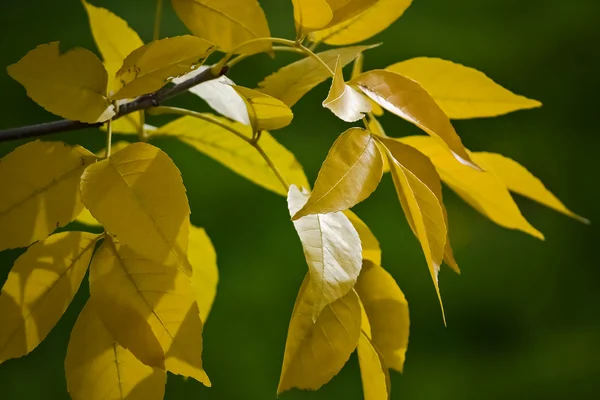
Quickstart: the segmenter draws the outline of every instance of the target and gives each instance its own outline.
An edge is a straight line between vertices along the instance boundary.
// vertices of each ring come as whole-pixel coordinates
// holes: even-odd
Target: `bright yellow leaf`
[[[36,243],[17,259],[7,278],[0,295],[0,362],[26,355],[38,346],[45,338],[62,316],[75,295],[87,270],[97,240],[100,236],[84,232],[63,232],[51,236],[44,240]]]
[[[339,56],[336,64],[335,73],[329,93],[326,99],[323,103],[323,107],[327,108],[333,112],[336,116],[346,122],[355,122],[363,118],[372,109],[370,99],[366,97],[360,92],[345,83],[343,75],[342,66],[339,62]]]
[[[325,307],[317,320],[313,322],[312,311],[318,301],[318,296],[307,275],[297,297],[288,331],[282,369],[277,394],[292,388],[316,390],[329,381],[338,373],[347,361],[357,345],[360,333],[361,319],[360,307],[357,295],[352,289],[346,295]]]
[[[303,247],[305,257],[309,270],[311,290],[315,291],[315,297],[313,302],[312,317],[314,321],[326,306],[347,294],[354,286],[359,275],[362,263],[362,248],[358,234],[349,219],[340,211],[327,214],[316,214],[305,216],[293,222]],[[295,215],[304,205],[308,199],[308,195],[300,191],[296,186],[292,185],[288,195],[288,206],[291,216]]]
[[[0,250],[25,247],[38,240],[45,238],[57,228],[64,226],[75,219],[84,208],[78,188],[80,178],[87,165],[96,161],[96,156],[80,146],[71,147],[60,142],[44,142],[37,140],[19,147],[4,157],[0,161]]]
[[[175,374],[191,377],[210,387],[210,382],[202,367],[202,326],[194,292],[188,277],[176,269],[164,266],[139,256],[128,247],[107,237],[95,255],[90,268],[90,296],[91,302],[105,326],[119,344],[130,351],[139,359],[147,365],[161,367]]]
[[[90,123],[103,122],[116,115],[114,108],[106,96],[108,78],[107,73],[101,61],[91,52],[82,48],[76,48],[60,55],[59,42],[53,42],[48,44],[41,45],[31,51],[15,64],[8,66],[7,71],[10,76],[24,86],[29,97],[48,111],[64,118]]]
[[[311,57],[307,57],[287,65],[264,79],[259,85],[261,91],[273,97],[277,98],[290,107],[291,107],[307,93],[316,86],[327,79],[331,77],[330,71],[321,64]],[[336,63],[339,56],[339,62],[342,66],[346,66],[364,51],[377,46],[355,46],[328,50],[317,54],[332,70],[336,67]]]
[[[382,70],[374,70],[363,73],[350,83],[359,86],[363,92],[385,109],[404,119],[422,129],[430,135],[443,142],[460,162],[477,168],[464,147],[460,138],[457,134],[448,118],[431,97],[418,83],[393,72]]]
[[[462,119],[499,116],[517,110],[540,107],[541,103],[513,93],[499,85],[478,70],[449,61],[437,58],[418,57],[394,64],[385,69],[400,74],[417,82],[431,95],[445,113],[452,119]]]
[[[391,387],[389,372],[382,357],[377,350],[374,345],[364,331],[361,331],[358,343],[357,350],[364,396],[364,400],[384,400],[389,399]]]
[[[233,50],[239,45],[249,40],[271,36],[265,14],[256,0],[171,0],[174,9],[181,20],[194,35],[201,37],[219,46],[221,50],[228,52]],[[271,51],[271,42],[263,41],[245,46],[238,52],[248,54]]]
[[[323,214],[346,210],[366,199],[377,187],[381,179],[383,163],[382,156],[374,138],[366,130],[359,128],[350,128],[337,139],[332,146],[320,170],[313,190],[306,204],[293,216],[294,220],[310,214]]]
[[[328,25],[333,17],[333,13],[329,5],[326,0],[292,0],[294,11],[294,19],[296,24],[297,36],[300,37],[311,31],[321,29]]]
[[[218,280],[217,255],[210,239],[204,229],[191,225],[188,254],[193,270],[191,282],[199,308],[201,320],[205,322],[209,314],[216,295]]]
[[[106,159],[88,167],[81,178],[81,193],[83,201],[95,219],[99,221],[108,231],[139,254],[155,262],[178,268],[190,275],[192,270],[187,257],[189,234],[189,216],[190,212],[185,189],[179,171],[171,159],[160,149],[145,143],[134,143]]]
[[[145,111],[140,111],[125,115],[111,122],[112,128],[113,133],[128,134],[137,134],[140,132],[142,124],[142,113]],[[107,123],[100,128],[104,131],[108,130],[107,129]]]
[[[293,114],[290,108],[278,99],[258,91],[240,86],[235,85],[231,87],[242,97],[246,105],[250,121],[254,131],[257,132],[264,130],[274,130],[282,128],[290,124],[293,118]]]
[[[156,91],[168,83],[170,79],[187,73],[201,65],[214,49],[214,45],[208,41],[189,35],[185,35],[154,41],[135,50],[127,56],[116,76],[121,81],[121,88],[112,96],[113,100],[132,98]]]
[[[147,366],[140,361],[129,351],[116,343],[98,316],[92,304],[88,302],[80,313],[71,333],[65,361],[65,371],[68,390],[72,400],[162,400],[164,396],[166,377],[166,372],[160,369]]]
[[[425,136],[413,136],[399,139],[404,143],[417,149],[431,160],[443,181],[470,205],[499,225],[511,229],[517,229],[543,240],[544,236],[524,218],[505,185],[491,172],[473,170],[473,169],[456,162],[450,154],[436,141]]]
[[[283,196],[287,196],[287,192],[283,187],[272,170],[254,147],[247,142],[221,126],[195,118],[186,116],[173,121],[154,131],[149,133],[151,137],[173,136],[254,183]],[[309,184],[302,168],[292,153],[280,144],[268,133],[268,132],[263,131],[260,140],[260,145],[287,181],[300,187],[308,188]],[[214,119],[224,126],[229,126],[244,134],[249,140],[252,135],[252,128],[248,126],[209,114],[203,114]]]
[[[377,239],[366,224],[353,212],[350,209],[343,212],[350,221],[358,233],[361,242],[362,250],[362,256],[363,260],[369,260],[376,264],[381,264],[381,251],[379,243]]]
[[[371,7],[380,0],[326,0],[330,7],[333,13],[333,17],[326,27],[330,27],[344,22],[360,14]]]
[[[314,42],[324,42],[331,45],[344,45],[356,43],[366,40],[383,31],[399,18],[411,4],[412,0],[379,0],[376,4],[350,19],[330,27],[326,29],[311,33],[310,38]]]

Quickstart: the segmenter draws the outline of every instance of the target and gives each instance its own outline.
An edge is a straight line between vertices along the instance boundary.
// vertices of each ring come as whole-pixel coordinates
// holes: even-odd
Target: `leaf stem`
[[[138,113],[140,113],[140,125],[138,129],[138,140],[142,142],[147,142],[148,138],[148,135],[146,134],[145,127],[145,112],[146,111],[142,110]]]
[[[261,155],[267,164],[269,166],[276,176],[281,183],[285,190],[288,191],[290,186],[286,180],[278,169],[274,164],[272,161],[260,146],[257,140],[256,142],[252,144],[255,148]]]
[[[162,16],[163,4],[163,0],[157,0],[155,17],[153,35],[153,41],[155,41],[159,39],[160,35],[160,31]]]
[[[109,119],[107,123],[107,128],[106,145],[105,158],[107,158],[111,155],[112,135],[113,130],[112,127],[112,119]]]
[[[271,48],[275,51],[282,52],[290,52],[302,54],[305,54],[302,50],[295,47],[278,46],[274,46]],[[227,62],[227,67],[230,68],[237,64],[238,63],[253,55],[254,54],[242,54]]]
[[[305,54],[313,58],[325,68],[326,68],[332,77],[334,77],[335,73],[334,72],[325,61],[324,61],[311,50],[300,43],[296,43],[296,47],[297,47],[302,50]]]

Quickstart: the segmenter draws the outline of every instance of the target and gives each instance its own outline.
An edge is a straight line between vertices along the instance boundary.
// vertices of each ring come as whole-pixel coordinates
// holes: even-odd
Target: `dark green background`
[[[386,176],[376,193],[356,208],[383,245],[383,265],[393,274],[409,300],[411,315],[411,337],[404,374],[392,373],[392,399],[600,399],[600,269],[597,261],[598,225],[586,226],[521,198],[516,199],[528,219],[546,235],[546,242],[498,227],[467,206],[449,190],[445,191],[454,250],[463,272],[459,277],[445,267],[440,276],[448,322],[445,329],[422,253],[401,212],[390,178]],[[600,0],[415,0],[409,11],[389,29],[368,42],[385,44],[367,53],[365,68],[378,68],[415,56],[438,56],[480,69],[505,87],[543,102],[545,107],[497,118],[455,122],[455,126],[469,149],[499,152],[522,162],[575,211],[598,223],[598,134],[600,74],[599,36]],[[187,147],[172,140],[154,142],[168,152],[182,171],[192,209],[192,222],[206,228],[218,252],[221,278],[216,302],[205,329],[204,363],[214,388],[169,375],[166,399],[274,399],[277,387],[289,318],[306,266],[299,241],[290,221],[285,200],[256,186]],[[26,0],[1,3],[0,10],[1,66],[12,64],[37,45],[60,39],[63,50],[77,45],[95,50],[84,11],[78,0]],[[0,399],[68,399],[62,366],[70,330],[88,294],[85,283],[70,308],[45,341],[28,356],[0,364]],[[323,84],[296,104],[294,123],[274,135],[298,156],[312,182],[331,144],[347,126],[320,106],[328,90]],[[55,119],[28,99],[21,86],[0,72],[0,129]],[[316,393],[293,391],[282,394],[281,399],[362,399],[358,365],[354,355],[340,374]],[[147,42],[151,37],[155,1],[96,0],[93,4],[105,6],[128,20]],[[279,54],[275,61],[261,54],[238,65],[231,73],[233,80],[250,87],[295,55]],[[291,2],[287,0],[262,0],[274,36],[293,36]],[[84,145],[94,151],[101,148],[105,136],[95,129],[50,137]],[[417,131],[393,116],[386,116],[382,122],[391,136],[409,135]],[[162,35],[185,33],[185,29],[167,5]],[[4,280],[13,262],[22,250],[0,253],[0,283]],[[202,110],[207,107],[198,99],[187,95],[174,103]],[[0,156],[8,153],[20,142],[0,143]]]

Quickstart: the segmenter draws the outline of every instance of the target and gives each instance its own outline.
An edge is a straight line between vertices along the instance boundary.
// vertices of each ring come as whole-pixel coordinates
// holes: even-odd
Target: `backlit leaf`
[[[201,65],[214,49],[214,45],[208,41],[189,35],[185,35],[154,41],[135,50],[127,56],[116,75],[121,83],[121,88],[111,98],[120,99],[132,98],[156,91],[165,85],[173,78],[187,73]]]
[[[297,297],[289,327],[282,369],[277,394],[292,388],[316,390],[329,381],[338,373],[349,358],[356,346],[359,338],[361,322],[360,306],[356,293],[352,289],[344,296],[325,307],[317,320],[313,321],[312,312],[319,300],[317,292],[307,276],[304,281]]]
[[[540,239],[545,237],[523,217],[505,185],[491,172],[474,170],[455,161],[451,155],[436,141],[425,136],[412,136],[399,139],[404,143],[414,147],[430,159],[444,182],[469,204],[496,223],[507,228],[520,230]]]
[[[283,196],[287,196],[287,192],[283,187],[272,170],[254,147],[247,142],[221,126],[195,118],[186,116],[173,121],[165,125],[156,131],[150,133],[151,137],[166,135],[175,137],[183,142],[227,167],[256,184]],[[300,187],[309,187],[307,179],[301,166],[295,158],[293,154],[276,141],[268,132],[263,131],[260,140],[260,145],[287,181]],[[252,135],[252,129],[248,126],[209,114],[205,114],[225,126],[230,126],[244,133],[249,140]]]
[[[90,269],[90,296],[91,302],[105,326],[119,344],[130,351],[146,365],[162,367],[175,374],[192,377],[210,387],[210,382],[202,367],[202,325],[193,289],[187,276],[176,269],[164,266],[139,256],[126,246],[107,238],[94,257]]]
[[[221,50],[228,52],[244,42],[258,38],[266,38],[271,36],[265,14],[256,0],[171,0],[174,9],[181,20],[194,35],[201,37],[219,46]],[[245,46],[238,52],[248,54],[259,52],[267,52],[271,50],[271,42],[265,41]]]
[[[345,83],[341,66],[339,62],[336,65],[335,73],[329,93],[326,99],[323,103],[323,106],[331,110],[339,118],[347,122],[355,122],[363,118],[365,114],[371,111],[371,106],[370,99],[366,97],[360,92]]]
[[[382,400],[389,399],[391,385],[389,377],[389,372],[382,357],[377,350],[374,345],[364,331],[361,331],[358,343],[357,350],[364,396],[364,400]]]
[[[422,129],[430,135],[445,143],[460,162],[478,168],[473,163],[460,138],[455,131],[449,119],[425,90],[415,82],[396,73],[383,70],[372,70],[364,73],[350,82],[360,87],[366,95],[386,109]]]
[[[361,242],[362,250],[362,256],[363,260],[369,260],[376,264],[381,264],[381,251],[379,243],[377,239],[366,224],[353,212],[350,209],[343,212],[350,221],[358,233]]]
[[[71,333],[65,361],[65,371],[68,390],[73,400],[163,400],[166,378],[166,372],[160,369],[147,366],[140,361],[129,351],[116,343],[98,316],[92,304],[88,302],[80,313]]]
[[[294,19],[296,24],[297,36],[300,37],[308,32],[324,28],[333,19],[333,13],[329,5],[326,0],[292,0],[294,11]]]
[[[192,286],[199,309],[201,319],[204,323],[208,316],[216,295],[218,279],[217,256],[211,241],[204,229],[191,225],[189,246],[188,253],[193,272],[191,279]]]
[[[366,199],[377,187],[381,179],[383,162],[381,153],[374,138],[366,130],[359,128],[350,128],[337,139],[332,146],[320,170],[313,190],[306,204],[293,216],[294,220],[310,214],[324,214],[348,209]]]
[[[91,52],[82,48],[76,48],[60,55],[59,42],[53,42],[48,44],[41,45],[31,51],[15,64],[8,66],[7,71],[10,76],[24,86],[29,97],[48,111],[64,118],[90,123],[102,122],[109,119],[115,115],[115,110],[106,96],[108,78],[107,73],[101,61]]]
[[[257,132],[264,130],[274,130],[282,128],[290,124],[293,118],[292,112],[290,108],[278,99],[258,91],[235,85],[231,87],[241,96],[246,105],[250,121],[254,131]]]
[[[171,159],[162,150],[142,142],[132,144],[108,158],[88,167],[81,178],[81,193],[83,201],[95,219],[99,221],[110,233],[116,235],[120,241],[129,246],[137,253],[155,262],[178,268],[191,275],[192,270],[187,257],[189,234],[189,215],[190,211],[184,186],[179,171]]]
[[[327,27],[333,26],[343,22],[354,17],[373,6],[373,5],[380,0],[327,0],[328,3],[333,13],[333,19],[328,23]]]
[[[330,77],[330,72],[322,65],[311,57],[307,57],[287,65],[264,79],[259,85],[261,91],[273,97],[277,98],[290,107],[291,107],[307,93],[316,86]],[[346,66],[351,62],[362,52],[377,46],[355,46],[328,50],[317,54],[332,70],[336,67],[336,63],[339,56],[339,62],[341,66]]]
[[[37,140],[19,147],[4,157],[0,161],[0,250],[27,246],[36,241],[45,238],[57,228],[63,226],[72,221],[80,214],[84,207],[79,194],[79,180],[86,166],[96,161],[96,156],[80,146],[71,147],[59,142],[44,142]]]
[[[0,362],[26,355],[40,344],[60,319],[75,295],[87,270],[98,235],[82,232],[61,232],[34,244],[16,260],[2,289],[0,296]]]
[[[128,134],[137,134],[140,132],[142,124],[142,115],[143,111],[127,114],[111,122],[112,128],[113,133]],[[105,124],[101,129],[105,131],[107,130],[107,124]]]
[[[418,57],[394,64],[385,69],[398,73],[419,83],[434,99],[445,113],[452,119],[461,119],[497,116],[518,110],[540,107],[541,103],[513,93],[499,85],[478,70],[449,61],[437,58]]]
[[[310,289],[314,290],[315,296],[312,306],[312,319],[316,320],[323,309],[328,305],[347,294],[354,286],[362,265],[361,244],[358,234],[347,217],[341,211],[327,214],[316,214],[305,216],[293,222],[302,244],[306,261],[308,265],[310,280]],[[295,215],[304,205],[308,199],[308,195],[301,192],[296,186],[291,185],[288,196],[288,206],[291,216]]]

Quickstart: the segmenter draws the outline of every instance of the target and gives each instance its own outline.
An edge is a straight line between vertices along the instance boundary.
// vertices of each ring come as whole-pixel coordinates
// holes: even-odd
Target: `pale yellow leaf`
[[[160,369],[147,366],[140,361],[129,351],[116,343],[98,316],[92,304],[88,302],[80,313],[71,333],[65,361],[65,372],[68,392],[73,400],[163,400],[166,381],[166,372]]]
[[[41,45],[31,51],[15,64],[8,66],[7,71],[10,76],[24,86],[29,97],[48,111],[64,118],[90,123],[102,122],[109,119],[115,115],[115,110],[106,96],[108,78],[107,73],[101,61],[91,52],[82,48],[76,48],[60,55],[59,42],[53,42],[48,44]]]
[[[306,33],[323,28],[329,24],[333,17],[333,13],[329,5],[326,0],[291,0],[294,8],[294,18],[296,25],[297,35],[299,38]]]
[[[259,38],[266,38],[271,36],[265,15],[257,0],[171,0],[174,9],[181,20],[194,35],[201,37],[219,46],[222,51],[229,52],[244,42]],[[271,43],[267,40],[243,46],[238,52],[248,54],[271,51]]]
[[[240,86],[235,85],[231,87],[242,97],[246,105],[250,121],[254,131],[257,132],[264,130],[274,130],[282,128],[290,124],[293,118],[293,114],[290,108],[280,100],[271,96],[258,91]]]
[[[5,156],[0,161],[0,250],[27,246],[36,241],[45,238],[57,228],[64,226],[75,219],[84,208],[78,188],[80,178],[87,165],[96,161],[96,156],[80,146],[71,147],[59,142],[44,142],[37,140],[21,146]]]
[[[312,317],[315,321],[324,307],[347,294],[354,286],[359,275],[362,263],[362,248],[358,234],[349,219],[340,211],[327,214],[316,214],[305,216],[293,222],[303,247],[306,261],[308,265],[311,289],[316,293],[313,303]],[[291,216],[295,215],[304,205],[308,199],[308,195],[300,191],[296,186],[291,185],[288,196],[288,206]]]
[[[370,99],[366,97],[360,92],[345,83],[343,75],[342,66],[339,62],[339,56],[336,64],[335,73],[330,90],[327,97],[323,103],[323,107],[327,108],[333,112],[336,116],[346,122],[355,122],[363,118],[365,114],[371,111],[371,104]]]
[[[217,255],[210,239],[204,229],[191,225],[188,254],[193,270],[191,282],[199,308],[201,320],[205,322],[209,314],[216,295],[218,280]]]
[[[124,61],[116,76],[120,80],[121,88],[110,98],[114,100],[132,98],[153,92],[161,88],[172,79],[178,76],[183,75],[199,67],[214,50],[214,45],[208,41],[189,35],[184,35],[155,41],[134,50]]]
[[[323,214],[346,210],[366,199],[377,187],[381,179],[383,163],[381,153],[374,138],[366,130],[359,128],[350,128],[337,139],[332,146],[320,170],[313,190],[306,204],[293,216],[294,220],[310,214]]]
[[[81,193],[83,201],[95,219],[99,221],[108,231],[141,255],[155,262],[178,268],[190,275],[192,270],[187,257],[189,234],[189,216],[190,212],[185,189],[179,171],[171,159],[162,150],[142,142],[132,144],[108,158],[88,167],[81,178]]]
[[[448,118],[431,97],[418,83],[393,72],[382,70],[372,70],[364,73],[352,80],[350,84],[355,84],[367,95],[385,109],[410,122],[444,143],[460,162],[478,169],[471,159]]]
[[[176,269],[164,266],[139,256],[128,247],[107,237],[94,256],[90,269],[90,299],[100,318],[116,342],[133,353],[138,358],[147,365],[161,367],[175,374],[191,377],[210,387],[210,382],[202,367],[202,325],[194,292],[188,277]]]
[[[358,343],[357,350],[364,396],[364,400],[384,400],[389,399],[391,387],[389,372],[382,357],[377,350],[374,345],[364,331],[361,331]]]
[[[350,209],[343,212],[350,221],[358,233],[361,242],[362,250],[362,256],[363,260],[369,260],[376,264],[381,264],[381,251],[379,243],[377,239],[366,224],[353,212]]]
[[[437,58],[418,57],[394,64],[385,69],[398,73],[419,83],[434,99],[445,113],[452,119],[462,119],[499,116],[517,110],[540,107],[541,103],[513,93],[499,85],[478,70],[449,61]]]
[[[344,296],[325,307],[317,320],[313,321],[312,312],[318,300],[318,294],[307,276],[304,281],[297,297],[289,327],[282,369],[277,394],[292,388],[316,390],[329,381],[338,373],[347,361],[357,345],[360,333],[361,319],[360,305],[356,293],[352,289]]]
[[[287,196],[287,192],[283,187],[272,170],[254,147],[244,140],[221,126],[199,119],[186,116],[173,121],[150,133],[151,137],[168,136],[173,136],[202,153],[212,158],[238,174],[248,179],[254,183],[283,196]],[[263,130],[260,140],[260,145],[287,181],[300,187],[308,188],[309,184],[302,168],[292,153],[280,144],[267,132]],[[222,125],[231,127],[245,135],[249,140],[253,134],[251,127],[209,114],[203,114],[209,117],[213,118]]]
[[[0,295],[0,362],[26,355],[40,344],[60,319],[75,295],[87,270],[98,236],[90,233],[73,231],[55,234],[42,241],[36,243],[17,259],[7,278]]]
[[[311,57],[307,57],[287,65],[264,79],[259,85],[261,91],[273,97],[277,98],[290,107],[291,107],[307,93],[316,86],[327,79],[331,77],[330,72],[320,63]],[[360,53],[377,46],[355,46],[328,50],[317,54],[332,70],[336,67],[336,63],[339,56],[339,62],[342,66],[346,66],[356,58]]]
[[[443,181],[469,204],[496,223],[510,229],[517,229],[543,240],[544,236],[524,218],[505,185],[491,172],[473,170],[473,169],[456,162],[446,149],[433,139],[425,136],[413,136],[399,139],[404,143],[417,149],[431,160]]]

